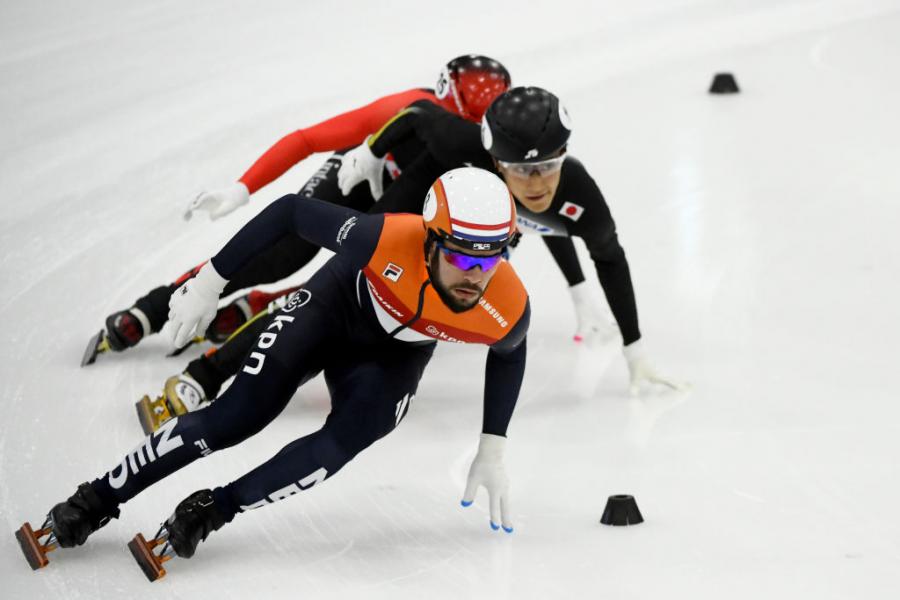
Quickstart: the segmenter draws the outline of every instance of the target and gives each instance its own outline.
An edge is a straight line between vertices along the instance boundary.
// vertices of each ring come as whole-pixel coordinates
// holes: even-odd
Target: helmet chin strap
[[[434,232],[429,230],[426,235],[426,238],[424,244],[424,249],[426,268],[430,278],[434,281],[434,274],[432,271],[432,263],[434,258],[434,254],[436,249],[437,237]]]
[[[435,260],[436,244],[434,236],[429,232],[424,245],[425,251],[425,258],[426,270],[432,283],[436,281],[436,273],[433,266]]]

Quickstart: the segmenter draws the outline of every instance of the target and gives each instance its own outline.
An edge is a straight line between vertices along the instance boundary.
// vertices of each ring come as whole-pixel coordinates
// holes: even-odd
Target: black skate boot
[[[150,328],[150,324],[145,314],[139,308],[134,307],[113,314],[106,318],[106,328],[101,330],[90,339],[83,355],[81,365],[83,367],[94,363],[98,355],[109,351],[119,352],[136,345],[146,334]]]
[[[222,527],[226,521],[215,507],[212,491],[207,489],[195,492],[178,504],[173,515],[162,525],[154,538],[148,541],[139,533],[128,545],[133,556],[150,581],[154,581],[164,576],[167,571],[161,566],[175,555],[182,558],[189,558],[193,556],[198,545],[212,532]],[[156,553],[154,549],[161,546],[161,550]]]
[[[48,563],[46,554],[58,547],[69,548],[82,545],[90,534],[102,527],[111,519],[119,517],[119,509],[107,509],[100,498],[88,483],[83,483],[67,501],[55,505],[51,510],[41,529],[35,532],[27,522],[17,531],[16,536],[26,558],[34,570],[43,567]],[[46,536],[45,541],[40,540]]]
[[[136,345],[145,337],[161,330],[168,317],[168,303],[178,284],[177,283],[157,287],[138,299],[129,309],[116,312],[107,317],[104,328],[91,338],[84,352],[81,365],[86,366],[94,363],[98,355],[112,351],[119,352]]]
[[[225,520],[215,508],[212,491],[207,489],[195,492],[182,501],[176,508],[174,513],[164,525],[168,533],[168,541],[178,556],[184,558],[192,557],[198,544],[207,538],[210,533],[219,529],[225,524]]]
[[[88,483],[83,483],[67,501],[58,504],[51,509],[50,514],[53,533],[60,547],[67,548],[82,545],[90,534],[102,527],[112,518],[117,518],[119,514],[118,509],[109,510],[105,509],[100,498]]]
[[[110,349],[114,351],[119,352],[134,346],[140,342],[149,328],[149,321],[142,311],[135,307],[112,314],[106,319],[106,334]]]
[[[216,315],[208,327],[205,333],[205,338],[215,344],[222,344],[236,331],[243,325],[253,316],[252,309],[247,300],[247,296],[242,296],[225,306],[218,309]]]

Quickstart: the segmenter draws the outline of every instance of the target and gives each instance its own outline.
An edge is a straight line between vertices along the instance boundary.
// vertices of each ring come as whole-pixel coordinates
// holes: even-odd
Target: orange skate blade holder
[[[138,533],[132,541],[128,543],[128,547],[136,561],[149,581],[153,582],[165,576],[167,571],[162,567],[163,563],[171,559],[172,555],[167,554],[161,556],[154,553],[153,550],[158,546],[166,542],[165,540],[156,538],[148,542],[141,533]]]
[[[15,534],[24,555],[27,561],[33,570],[37,570],[46,566],[50,562],[46,554],[57,548],[56,543],[49,543],[45,545],[40,542],[40,538],[51,534],[52,528],[48,525],[35,532],[27,521]]]

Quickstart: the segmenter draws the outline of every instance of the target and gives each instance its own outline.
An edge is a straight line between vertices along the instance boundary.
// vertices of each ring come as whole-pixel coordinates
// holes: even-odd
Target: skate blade
[[[54,549],[56,546],[44,546],[40,543],[39,538],[50,533],[50,530],[41,530],[34,532],[30,524],[26,522],[22,526],[15,534],[26,560],[33,570],[37,570],[46,566],[49,562],[46,554]]]
[[[83,356],[81,363],[81,367],[83,367],[94,363],[99,353],[107,351],[109,348],[108,342],[105,337],[105,330],[101,329],[98,333],[91,337],[85,350]]]
[[[175,357],[180,355],[188,349],[195,345],[200,344],[208,340],[204,336],[199,336],[195,337],[189,341],[183,346],[174,350],[167,355],[168,358]]]
[[[150,435],[154,433],[164,424],[176,416],[166,406],[166,402],[162,395],[155,400],[151,400],[149,395],[145,395],[142,399],[135,404],[137,415],[143,431],[145,435]],[[163,412],[156,412],[157,405],[163,407]]]
[[[145,395],[142,399],[135,404],[137,415],[143,431],[145,435],[149,435],[155,432],[153,424],[153,412],[151,406],[151,401],[148,395]]]
[[[150,543],[146,541],[142,534],[138,533],[132,541],[128,543],[128,547],[132,555],[149,581],[152,582],[158,580],[166,575],[166,571],[161,564],[171,557],[159,557],[154,554],[152,550],[158,544],[153,544],[154,540]]]

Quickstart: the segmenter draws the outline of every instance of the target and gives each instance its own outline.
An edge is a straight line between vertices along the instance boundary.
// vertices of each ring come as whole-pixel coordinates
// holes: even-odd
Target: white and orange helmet
[[[499,177],[488,171],[473,167],[462,167],[444,173],[432,185],[425,199],[422,215],[426,229],[439,239],[450,241],[466,249],[477,251],[502,249],[509,244],[516,230],[516,213],[514,200],[505,184]]]

